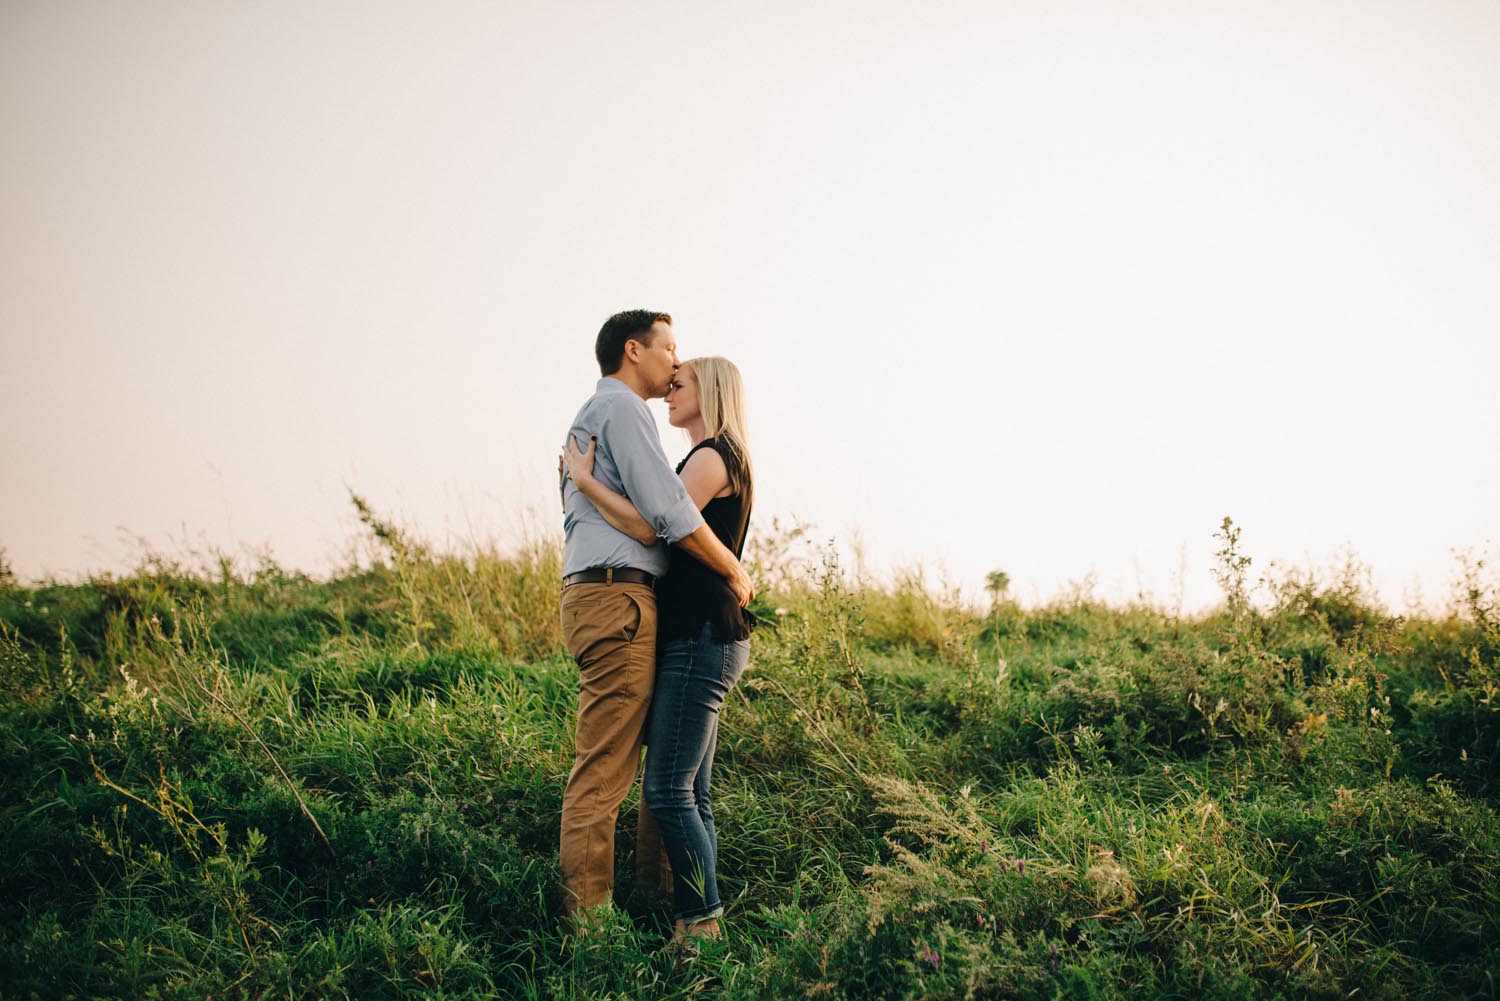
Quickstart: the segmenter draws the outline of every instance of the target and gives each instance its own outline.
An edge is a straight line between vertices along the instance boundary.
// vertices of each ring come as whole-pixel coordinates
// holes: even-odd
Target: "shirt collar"
[[[614,376],[605,376],[600,379],[596,386],[596,393],[616,393],[623,392],[635,395],[634,390]]]

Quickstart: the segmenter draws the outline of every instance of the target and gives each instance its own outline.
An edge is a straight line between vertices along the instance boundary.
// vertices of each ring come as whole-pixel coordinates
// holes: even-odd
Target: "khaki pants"
[[[564,906],[567,913],[611,902],[614,882],[614,834],[619,808],[635,782],[655,675],[656,604],[654,592],[643,584],[587,583],[567,586],[561,594],[561,618],[564,639],[581,672],[574,762],[563,796],[560,841],[560,858],[564,887]],[[656,826],[643,805],[641,809],[637,859],[650,887],[662,879],[656,868],[663,852]]]

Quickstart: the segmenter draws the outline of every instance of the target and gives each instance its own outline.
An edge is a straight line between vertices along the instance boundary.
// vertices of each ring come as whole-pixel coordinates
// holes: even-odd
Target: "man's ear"
[[[639,364],[640,353],[643,349],[641,342],[633,338],[626,341],[624,347],[624,357],[628,359],[635,364]]]

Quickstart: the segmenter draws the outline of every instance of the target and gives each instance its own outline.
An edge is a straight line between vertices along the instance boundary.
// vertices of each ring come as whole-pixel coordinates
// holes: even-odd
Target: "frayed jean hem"
[[[723,917],[724,909],[721,904],[710,908],[674,914],[674,919],[686,925],[690,925],[703,921]]]

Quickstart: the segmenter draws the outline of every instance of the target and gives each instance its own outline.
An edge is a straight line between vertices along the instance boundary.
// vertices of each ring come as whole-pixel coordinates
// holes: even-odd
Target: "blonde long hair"
[[[746,427],[743,381],[739,370],[734,363],[720,356],[708,356],[686,360],[682,367],[691,367],[697,383],[699,411],[708,437],[722,437],[738,460],[739,470],[730,469],[730,485],[734,493],[747,496],[751,488],[752,475]]]

